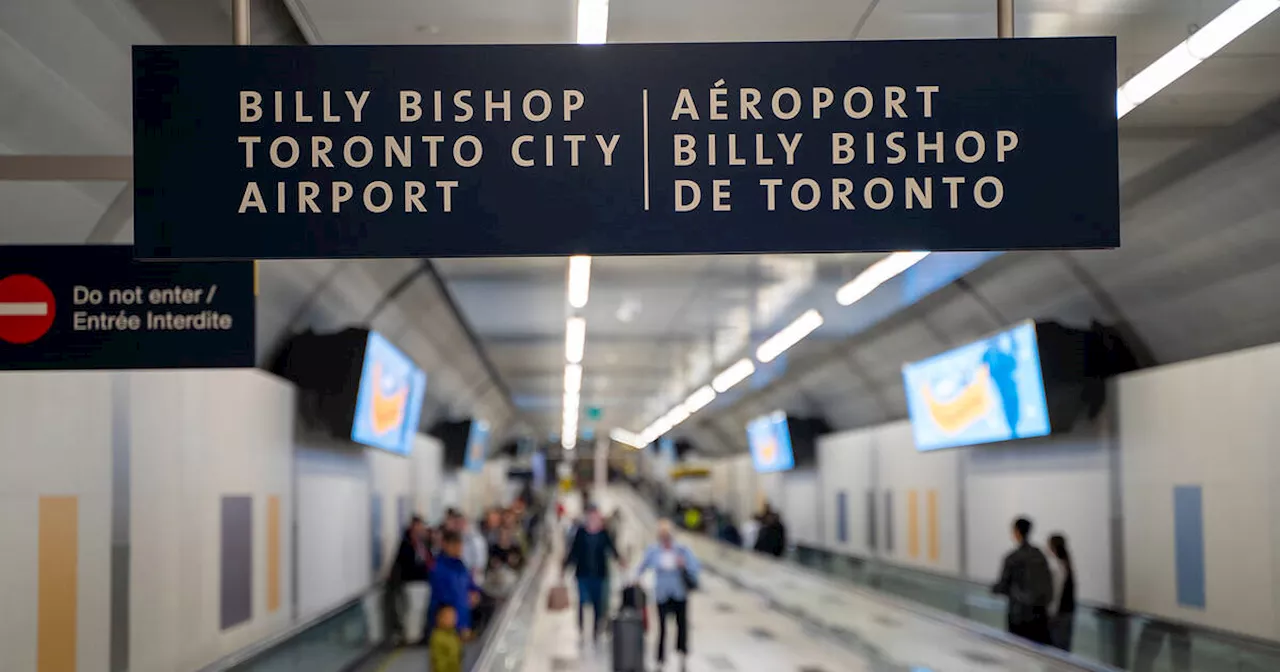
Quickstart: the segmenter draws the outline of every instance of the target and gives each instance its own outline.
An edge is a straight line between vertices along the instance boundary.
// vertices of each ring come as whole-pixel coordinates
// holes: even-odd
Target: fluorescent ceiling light
[[[577,15],[577,43],[582,44],[602,44],[606,41],[608,22],[608,0],[578,0]]]
[[[904,272],[928,256],[930,252],[897,252],[877,261],[836,292],[836,299],[841,305],[848,306],[865,297],[889,280]]]
[[[588,256],[579,255],[570,257],[568,275],[568,303],[575,308],[583,308],[588,303],[589,293],[591,264],[592,258]]]
[[[790,324],[768,339],[759,346],[756,351],[756,357],[762,362],[769,362],[796,344],[823,324],[824,320],[821,314],[815,309],[810,309]]]
[[[564,390],[566,393],[579,394],[581,389],[583,369],[581,364],[569,364],[565,366],[564,379]]]
[[[641,443],[641,437],[627,430],[620,428],[616,428],[610,432],[610,438],[615,441],[635,448],[642,448],[645,444]]]
[[[704,385],[689,396],[685,401],[682,407],[684,412],[688,414],[693,414],[700,410],[712,402],[716,397],[716,391],[709,385]]]
[[[751,359],[744,357],[726,369],[712,380],[711,385],[715,392],[722,393],[726,391],[747,378],[755,372],[755,366]]]
[[[583,358],[585,345],[585,319],[580,317],[570,317],[566,323],[566,360],[570,363],[576,364],[581,362]]]
[[[561,444],[564,449],[570,451],[574,449],[576,445],[576,435],[565,435],[562,439]]]
[[[1117,91],[1117,116],[1122,117],[1165,88],[1238,37],[1250,28],[1280,8],[1280,0],[1239,0],[1163,56],[1123,84]]]
[[[682,404],[672,409],[665,417],[664,424],[668,424],[669,428],[673,428],[685,420],[691,415],[690,411]]]
[[[576,417],[579,408],[580,396],[578,392],[572,392],[566,391],[563,398],[563,404],[566,416],[572,413]]]

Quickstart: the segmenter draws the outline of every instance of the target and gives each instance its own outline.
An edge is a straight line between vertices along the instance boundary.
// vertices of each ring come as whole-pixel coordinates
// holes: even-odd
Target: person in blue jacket
[[[471,573],[462,560],[463,545],[462,536],[452,529],[443,532],[442,547],[443,555],[438,559],[430,577],[431,595],[425,624],[427,629],[424,640],[428,641],[439,611],[444,606],[452,607],[457,613],[456,626],[464,641],[472,636],[472,608],[480,601],[480,589],[476,584]]]
[[[699,561],[688,547],[675,542],[670,520],[661,520],[658,527],[658,541],[646,549],[643,560],[637,568],[635,576],[637,581],[647,570],[654,570],[654,597],[658,607],[659,634],[656,655],[659,668],[664,663],[666,648],[666,622],[668,616],[674,616],[676,621],[676,650],[682,657],[681,669],[685,669],[689,651],[688,598],[690,591],[696,587],[700,571]]]

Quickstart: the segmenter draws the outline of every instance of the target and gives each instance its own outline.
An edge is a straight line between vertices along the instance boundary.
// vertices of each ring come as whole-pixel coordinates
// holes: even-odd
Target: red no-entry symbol
[[[55,301],[53,293],[45,283],[33,276],[22,274],[15,274],[0,280],[0,340],[13,344],[27,344],[37,340],[47,333],[53,323],[55,315]]]

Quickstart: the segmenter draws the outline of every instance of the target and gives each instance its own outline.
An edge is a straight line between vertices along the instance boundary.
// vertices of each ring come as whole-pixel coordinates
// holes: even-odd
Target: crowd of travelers
[[[731,514],[713,505],[704,507],[687,501],[680,501],[675,503],[675,518],[684,529],[714,537],[723,543],[776,557],[785,556],[787,549],[787,533],[781,515],[766,502],[760,511],[749,518],[739,527]]]
[[[429,646],[433,672],[447,672],[460,669],[464,645],[478,636],[490,621],[499,605],[511,594],[527,562],[538,534],[542,516],[540,503],[530,490],[526,490],[508,506],[489,508],[475,522],[456,509],[449,508],[438,526],[428,526],[420,516],[414,516],[405,529],[384,586],[384,616],[388,643],[394,645],[415,642]],[[405,633],[406,587],[414,582],[430,587],[422,633]]]

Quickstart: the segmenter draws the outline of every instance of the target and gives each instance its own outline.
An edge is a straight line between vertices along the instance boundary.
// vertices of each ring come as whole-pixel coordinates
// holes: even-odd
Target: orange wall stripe
[[[908,533],[908,555],[912,558],[917,558],[920,552],[919,543],[919,510],[918,493],[915,489],[908,492]]]
[[[273,495],[268,498],[267,522],[266,526],[267,570],[266,584],[267,588],[267,609],[269,613],[274,613],[279,609],[281,600],[281,564],[280,560],[281,550],[280,497]]]
[[[938,510],[937,501],[937,491],[932,489],[927,492],[927,513],[928,557],[931,562],[938,562],[940,555],[939,530]]]
[[[41,497],[39,501],[37,653],[37,672],[74,672],[77,668],[78,530],[78,497]]]

